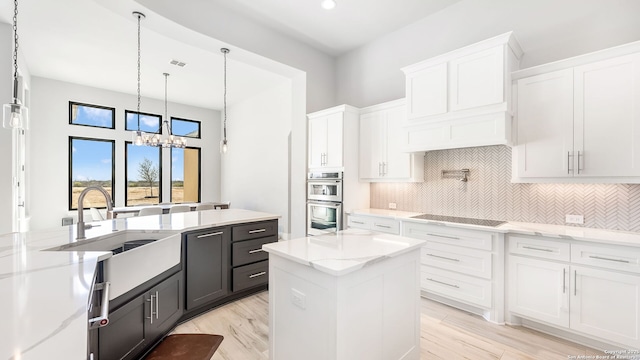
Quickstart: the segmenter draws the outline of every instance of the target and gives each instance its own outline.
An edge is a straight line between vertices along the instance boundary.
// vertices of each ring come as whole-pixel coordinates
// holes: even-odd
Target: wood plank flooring
[[[441,359],[445,360],[460,359],[480,360],[485,359],[518,360],[522,359],[541,360],[554,360],[567,359],[571,356],[604,355],[599,351],[522,327],[502,326],[490,323],[478,316],[423,298],[421,306],[421,360]],[[265,291],[213,310],[178,326],[173,333],[207,333],[224,335],[224,340],[211,360],[268,360],[268,292]]]

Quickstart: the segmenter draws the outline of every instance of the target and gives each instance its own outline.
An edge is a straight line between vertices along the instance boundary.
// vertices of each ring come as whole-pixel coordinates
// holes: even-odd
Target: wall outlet
[[[392,203],[394,202],[390,203],[389,204],[389,209],[391,209],[395,210],[396,208],[396,203]]]
[[[584,224],[584,216],[582,215],[577,215],[567,214],[566,217],[565,222],[569,224]]]
[[[293,304],[302,309],[306,309],[306,295],[298,290],[297,290],[293,288],[291,290],[291,300]]]

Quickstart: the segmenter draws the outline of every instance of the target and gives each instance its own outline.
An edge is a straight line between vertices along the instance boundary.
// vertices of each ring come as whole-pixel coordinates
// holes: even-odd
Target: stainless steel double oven
[[[342,172],[323,172],[319,173],[309,173],[307,184],[307,235],[311,236],[334,232],[342,229],[342,204],[343,198],[342,194],[343,186],[342,182],[343,178]]]

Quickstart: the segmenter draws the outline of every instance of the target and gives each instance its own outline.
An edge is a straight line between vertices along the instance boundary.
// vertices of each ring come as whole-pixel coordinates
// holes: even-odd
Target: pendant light
[[[224,97],[223,95],[224,103],[224,113],[223,134],[223,138],[220,143],[220,151],[223,155],[228,151],[227,132],[226,126],[227,120],[227,107],[226,103],[227,87],[227,54],[231,51],[227,48],[221,48],[221,51],[224,55]]]
[[[141,93],[140,89],[141,77],[141,28],[140,24],[141,20],[146,17],[143,13],[135,11],[131,14],[137,18],[137,111],[136,115],[137,119],[137,131],[134,132],[132,141],[134,145],[138,146],[142,146],[145,142],[145,138],[149,139],[140,129],[140,113]]]
[[[5,128],[28,129],[28,109],[23,105],[21,103],[18,96],[18,66],[17,62],[18,56],[18,40],[17,25],[18,5],[18,1],[14,0],[14,9],[13,24],[14,38],[13,61],[14,72],[13,79],[13,102],[8,104],[3,104],[3,127]]]

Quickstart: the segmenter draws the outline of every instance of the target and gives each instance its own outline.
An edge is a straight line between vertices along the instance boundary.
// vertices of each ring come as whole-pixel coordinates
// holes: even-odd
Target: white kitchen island
[[[298,359],[313,360],[345,360],[362,359],[373,360],[420,359],[420,287],[419,280],[421,240],[360,230],[347,230],[333,234],[296,239],[263,245],[263,249],[270,254],[269,281],[270,360]]]

